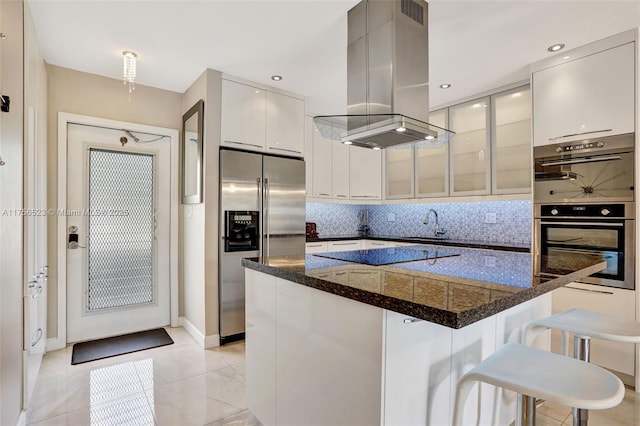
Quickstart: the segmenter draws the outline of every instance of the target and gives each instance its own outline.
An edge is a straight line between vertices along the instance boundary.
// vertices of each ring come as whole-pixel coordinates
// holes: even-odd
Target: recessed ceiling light
[[[568,55],[565,56],[561,59],[566,59],[564,60],[569,59],[570,59],[570,56]]]
[[[272,75],[271,78],[272,80],[276,81],[280,81],[284,78],[282,76],[278,75]]]
[[[447,89],[451,87],[451,84],[447,83],[445,83],[438,86],[442,89]]]
[[[402,127],[398,127],[396,130],[397,132],[401,132],[401,133],[406,131],[406,128]]]
[[[260,90],[254,90],[254,93],[258,94],[259,92],[260,94]]]
[[[522,95],[522,93],[520,92],[515,92],[517,93],[513,93],[512,96],[512,97],[516,98],[514,97],[521,97]]]
[[[351,145],[353,143],[350,141],[344,141],[343,144],[347,145]]]
[[[380,150],[381,148],[376,146],[371,149],[375,150]]]
[[[565,46],[565,44],[559,43],[557,44],[556,44],[549,46],[547,50],[550,52],[556,52],[562,50]]]
[[[428,135],[424,138],[427,140],[431,140],[435,138],[435,137],[431,135]]]
[[[473,104],[472,107],[474,108],[478,108],[482,106],[481,104],[477,103],[478,104]]]

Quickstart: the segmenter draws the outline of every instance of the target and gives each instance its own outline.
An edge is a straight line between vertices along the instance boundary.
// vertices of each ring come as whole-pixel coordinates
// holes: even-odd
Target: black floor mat
[[[163,328],[157,329],[118,336],[102,339],[74,344],[73,348],[71,364],[74,365],[143,350],[173,344],[173,341]]]

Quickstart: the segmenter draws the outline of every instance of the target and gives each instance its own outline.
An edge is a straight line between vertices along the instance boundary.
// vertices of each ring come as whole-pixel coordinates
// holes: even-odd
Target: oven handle
[[[612,295],[615,293],[608,291],[597,290],[580,288],[579,287],[575,287],[568,285],[563,286],[566,288],[582,291],[587,292],[591,292],[595,293]]]
[[[619,155],[612,155],[610,156],[606,156],[591,158],[580,158],[568,160],[544,161],[539,163],[542,167],[551,166],[567,165],[576,164],[592,163],[597,162],[617,160],[622,160],[622,157]]]
[[[623,227],[625,223],[621,223],[617,222],[615,223],[607,222],[609,223],[593,222],[568,222],[565,221],[561,222],[541,222],[540,225],[566,225],[575,226],[582,225],[602,227]]]

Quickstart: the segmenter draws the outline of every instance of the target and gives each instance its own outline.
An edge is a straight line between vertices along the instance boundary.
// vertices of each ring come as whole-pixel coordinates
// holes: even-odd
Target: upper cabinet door
[[[350,199],[381,199],[382,169],[382,158],[380,150],[373,150],[365,148],[350,146],[349,166],[350,194]]]
[[[389,149],[385,151],[384,156],[386,164],[386,199],[413,198],[414,194],[414,148],[404,148],[402,149]]]
[[[634,84],[635,44],[633,42],[542,70],[533,73],[533,102],[534,142],[535,146],[634,132],[634,103],[635,95]]]
[[[313,197],[322,198],[332,198],[332,149],[334,142],[329,140],[324,139],[313,125],[312,163]]]
[[[350,192],[349,187],[349,165],[350,147],[347,145],[333,141],[325,141],[325,143],[330,143],[332,146],[332,190],[333,197],[339,199],[349,199]]]
[[[529,86],[525,86],[497,94],[492,96],[492,150],[492,193],[496,194],[515,193],[527,193],[531,191],[532,160],[531,129],[531,99]]]
[[[448,196],[449,192],[449,162],[448,158],[449,144],[446,143],[439,146],[431,148],[419,148],[415,150],[415,194],[416,198],[427,197],[437,197]],[[429,123],[442,128],[448,128],[447,108],[431,112],[429,113]]]
[[[222,84],[221,140],[223,145],[252,150],[264,150],[265,146],[266,112],[266,105],[267,99],[265,91],[257,88],[223,79]]]
[[[483,98],[454,106],[449,108],[450,128],[456,133],[450,142],[450,161],[451,195],[471,195],[488,194],[490,189],[490,173],[489,106],[490,98]]]
[[[305,109],[303,100],[272,92],[267,92],[267,123],[266,127],[267,143],[267,151],[275,154],[299,156],[303,154],[304,150],[304,117]]]

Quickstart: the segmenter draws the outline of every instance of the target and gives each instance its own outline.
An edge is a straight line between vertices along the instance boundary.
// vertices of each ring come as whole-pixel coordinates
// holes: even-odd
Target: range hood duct
[[[447,142],[454,133],[428,123],[429,110],[428,35],[428,4],[422,0],[364,0],[348,11],[347,90],[347,115],[313,117],[316,126],[324,138],[374,149],[422,147],[432,147]]]

